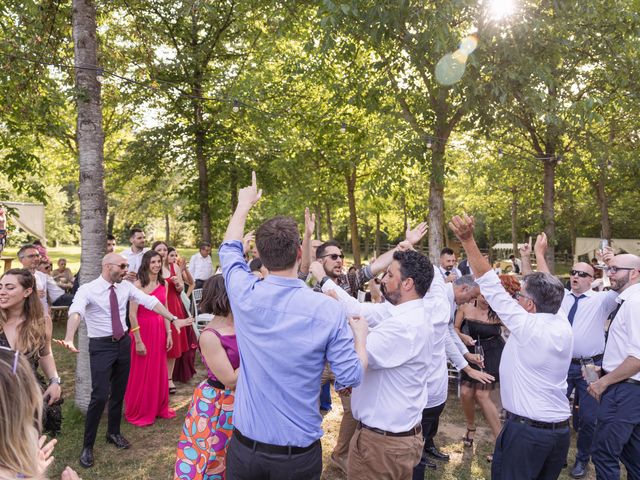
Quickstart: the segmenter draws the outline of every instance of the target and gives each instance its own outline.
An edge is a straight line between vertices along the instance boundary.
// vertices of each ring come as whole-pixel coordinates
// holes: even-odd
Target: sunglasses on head
[[[592,277],[594,276],[586,272],[582,271],[575,270],[571,270],[570,273],[571,276],[578,276],[581,278]]]
[[[344,259],[344,254],[337,254],[333,253],[335,254],[327,254],[320,257],[321,258],[329,257],[331,260],[336,261],[338,258],[343,259]]]

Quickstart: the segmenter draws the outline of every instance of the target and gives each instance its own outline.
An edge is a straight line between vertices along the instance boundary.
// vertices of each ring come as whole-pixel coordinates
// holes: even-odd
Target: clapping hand
[[[238,205],[250,208],[258,202],[262,195],[262,189],[258,190],[257,185],[256,173],[252,170],[252,184],[248,186],[241,189],[238,194]]]
[[[410,242],[412,246],[416,244],[424,237],[428,229],[426,222],[422,222],[416,226],[413,230],[408,227],[406,233],[406,240]]]
[[[475,224],[475,220],[473,216],[470,216],[465,213],[461,216],[454,216],[449,223],[449,227],[461,242],[467,241],[473,239]]]

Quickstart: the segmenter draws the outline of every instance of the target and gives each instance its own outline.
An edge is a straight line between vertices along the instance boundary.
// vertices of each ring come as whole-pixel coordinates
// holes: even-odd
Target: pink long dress
[[[132,338],[131,349],[131,367],[125,397],[125,417],[128,422],[138,426],[145,426],[152,425],[157,417],[166,418],[172,418],[176,415],[174,410],[169,407],[168,376],[166,346],[167,337],[164,320],[160,315],[139,304],[137,316],[141,339],[146,348],[147,354],[142,356],[136,353],[134,335],[130,334]],[[164,305],[166,300],[166,289],[165,285],[160,285],[151,293]]]

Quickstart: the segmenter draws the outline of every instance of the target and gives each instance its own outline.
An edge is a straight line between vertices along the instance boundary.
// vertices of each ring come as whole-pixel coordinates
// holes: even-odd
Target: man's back
[[[354,349],[352,334],[346,322],[344,311],[337,302],[309,290],[303,282],[295,278],[271,275],[262,281],[252,275],[242,255],[241,242],[224,242],[219,251],[224,277],[232,308],[241,358],[241,370],[238,382],[234,418],[235,425],[242,434],[261,442],[278,445],[307,446],[322,436],[321,417],[318,410],[320,377],[326,360],[330,363],[338,383],[353,387],[360,383],[362,368]]]

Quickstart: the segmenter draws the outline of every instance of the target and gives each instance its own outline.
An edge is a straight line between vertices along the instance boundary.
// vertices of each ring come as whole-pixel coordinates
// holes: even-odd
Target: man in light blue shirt
[[[256,245],[264,266],[269,270],[269,276],[263,281],[252,275],[243,255],[242,240],[246,218],[251,208],[260,199],[254,172],[252,185],[240,190],[237,207],[228,227],[219,255],[228,294],[232,309],[241,359],[241,370],[238,381],[234,412],[234,435],[230,443],[227,459],[227,479],[284,478],[319,479],[322,469],[321,449],[319,440],[322,435],[321,418],[318,408],[320,378],[326,360],[330,364],[340,388],[354,387],[360,384],[367,359],[366,348],[367,323],[362,319],[352,319],[348,327],[344,308],[332,300],[310,290],[296,277],[301,257],[300,236],[295,220],[285,217],[275,217],[262,224],[256,232]]]

